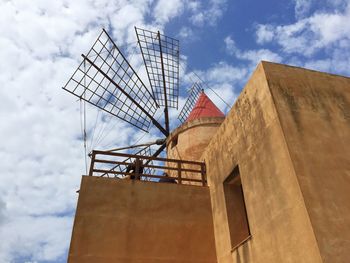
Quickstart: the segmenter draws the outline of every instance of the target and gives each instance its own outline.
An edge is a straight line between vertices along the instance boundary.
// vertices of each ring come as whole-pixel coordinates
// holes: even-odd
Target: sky
[[[350,0],[268,0],[264,1],[242,0],[156,0],[30,0],[0,0],[0,119],[0,168],[0,262],[66,262],[71,233],[81,177],[86,169],[81,129],[81,103],[62,88],[81,61],[81,53],[86,53],[104,27],[125,53],[145,81],[140,54],[136,51],[136,39],[133,26],[160,31],[180,40],[181,68],[179,106],[183,105],[186,99],[186,92],[195,78],[194,72],[200,77],[210,98],[226,113],[230,109],[226,104],[232,105],[260,60],[265,60],[348,76],[350,68]],[[92,107],[87,107],[87,125],[89,133],[88,149],[107,149],[150,140],[159,136],[152,127],[150,133],[144,133],[117,119],[101,114]],[[178,111],[170,110],[172,128],[177,126],[176,118]],[[221,100],[215,93],[220,94]],[[92,136],[93,129],[96,135]]]

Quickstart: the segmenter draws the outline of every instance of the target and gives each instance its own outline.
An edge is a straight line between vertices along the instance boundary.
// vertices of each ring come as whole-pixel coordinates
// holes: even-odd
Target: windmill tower
[[[195,83],[191,89],[191,93],[178,117],[182,123],[179,127],[172,131],[166,142],[167,146],[167,154],[168,158],[191,160],[192,161],[200,161],[203,153],[205,149],[225,118],[224,114],[216,106],[208,97],[198,83]],[[195,177],[195,175],[188,172],[183,177],[190,178]],[[170,174],[174,174],[174,171],[170,172]]]

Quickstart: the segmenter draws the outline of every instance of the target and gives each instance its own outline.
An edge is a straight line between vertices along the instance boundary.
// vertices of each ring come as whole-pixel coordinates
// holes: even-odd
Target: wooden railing
[[[91,155],[91,163],[89,173],[90,176],[101,176],[122,178],[132,178],[136,180],[141,180],[156,181],[159,179],[166,178],[161,174],[165,172],[168,174],[167,178],[174,181],[179,184],[190,184],[207,186],[205,163],[192,161],[172,159],[138,155],[103,151],[93,151]],[[127,167],[132,164],[137,166],[142,165],[143,174],[139,174],[140,167],[136,167],[133,172],[127,172]]]

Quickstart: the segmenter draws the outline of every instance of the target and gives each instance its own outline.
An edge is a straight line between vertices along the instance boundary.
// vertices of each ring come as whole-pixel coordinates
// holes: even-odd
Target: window
[[[250,237],[250,232],[245,203],[244,198],[243,190],[241,182],[240,174],[238,166],[236,166],[231,173],[224,182],[224,191],[226,206],[228,223],[229,227],[230,236],[231,244],[231,248],[234,249],[245,241]]]
[[[175,147],[178,143],[178,136],[175,136],[172,140],[171,144],[171,148]]]

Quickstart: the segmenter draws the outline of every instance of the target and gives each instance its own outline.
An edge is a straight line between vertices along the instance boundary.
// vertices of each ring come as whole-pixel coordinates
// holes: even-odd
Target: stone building
[[[316,263],[347,263],[350,257],[350,78],[267,62],[261,62],[245,86],[226,118],[202,95],[202,103],[197,104],[190,120],[173,131],[167,141],[168,157],[205,162],[207,186],[184,184],[173,184],[83,176],[69,252],[69,262],[164,262],[273,263],[289,262]]]

